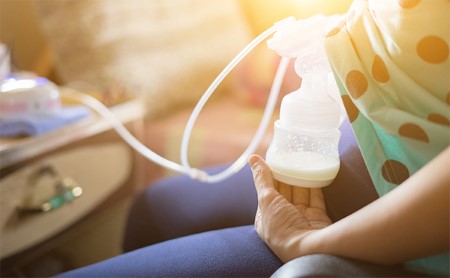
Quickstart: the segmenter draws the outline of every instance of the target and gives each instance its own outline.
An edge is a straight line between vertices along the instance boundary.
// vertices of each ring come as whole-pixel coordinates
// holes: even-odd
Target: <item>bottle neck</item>
[[[306,88],[302,88],[299,90],[289,94],[284,97],[281,104],[280,113],[280,120],[284,126],[295,129],[318,130],[335,130],[339,128],[340,112],[340,106],[338,102],[325,93],[317,94],[306,86]]]

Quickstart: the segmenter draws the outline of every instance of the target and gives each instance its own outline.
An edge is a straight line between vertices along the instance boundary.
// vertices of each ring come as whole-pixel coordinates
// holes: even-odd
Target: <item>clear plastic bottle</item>
[[[322,40],[320,36],[313,38],[303,36],[303,42],[295,37],[295,29],[305,31],[305,23],[288,21],[281,24],[286,24],[287,36],[279,35],[268,42],[269,46],[283,56],[296,57],[295,67],[298,75],[302,77],[302,84],[300,89],[285,96],[282,101],[280,111],[280,118],[275,123],[275,129],[274,136],[266,155],[266,160],[273,173],[274,178],[287,184],[305,187],[323,187],[329,185],[337,175],[340,165],[338,147],[340,136],[339,126],[340,122],[340,104],[328,94],[327,89],[328,75],[331,71],[324,51],[321,44]],[[316,24],[322,18],[316,18],[306,23]],[[279,50],[279,46],[290,45],[289,49]],[[287,44],[287,40],[296,40]]]
[[[339,126],[339,105],[329,96],[321,96],[315,97],[301,90],[285,96],[282,101],[280,112],[280,119],[275,122],[275,130],[273,139],[267,151],[266,160],[271,169],[275,179],[288,184],[306,187],[321,187],[329,185],[337,175],[340,164],[338,149],[340,135]]]

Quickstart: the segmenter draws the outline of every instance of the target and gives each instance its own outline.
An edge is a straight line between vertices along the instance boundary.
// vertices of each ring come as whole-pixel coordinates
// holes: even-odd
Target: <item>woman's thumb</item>
[[[251,167],[255,184],[256,190],[259,192],[261,189],[270,187],[274,187],[272,174],[270,169],[264,161],[260,156],[254,154],[249,157],[248,161]]]

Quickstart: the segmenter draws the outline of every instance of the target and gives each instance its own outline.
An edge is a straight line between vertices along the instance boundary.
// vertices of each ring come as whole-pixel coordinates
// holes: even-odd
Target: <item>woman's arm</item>
[[[449,250],[449,184],[450,146],[414,175],[389,193],[349,216],[331,225],[327,220],[323,198],[320,190],[292,188],[289,194],[277,193],[285,186],[273,180],[269,169],[262,159],[256,156],[250,158],[259,200],[259,206],[255,222],[257,232],[273,251],[285,262],[303,255],[321,253],[331,254],[381,264],[395,264],[408,260],[447,251]]]
[[[316,236],[317,252],[328,253],[383,264],[393,264],[449,250],[449,192],[450,182],[449,178],[450,148],[448,148],[410,178],[389,193],[362,209],[321,231]]]

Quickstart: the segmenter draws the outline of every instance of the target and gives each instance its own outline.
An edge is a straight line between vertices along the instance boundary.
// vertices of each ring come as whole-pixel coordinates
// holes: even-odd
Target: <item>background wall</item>
[[[348,9],[352,1],[353,0],[238,0],[255,34],[256,35],[262,32],[278,21],[289,16],[293,16],[299,19],[311,16],[318,13],[322,13],[328,15],[338,13],[345,13]]]
[[[32,0],[0,0],[0,42],[9,45],[12,51],[12,62],[14,67],[18,69],[34,71],[41,75],[46,76],[51,75],[52,67],[51,52],[39,27],[33,7]]]
[[[50,49],[39,27],[34,10],[33,5],[33,1],[49,1],[47,0],[0,0],[0,42],[12,46],[12,60],[13,64],[17,69],[34,71],[40,75],[56,78],[53,68],[53,62]],[[325,14],[340,13],[344,13],[349,7],[351,0],[238,0],[247,19],[255,35],[259,34],[270,26],[275,22],[290,15],[292,15],[298,18],[303,18],[321,12]]]

